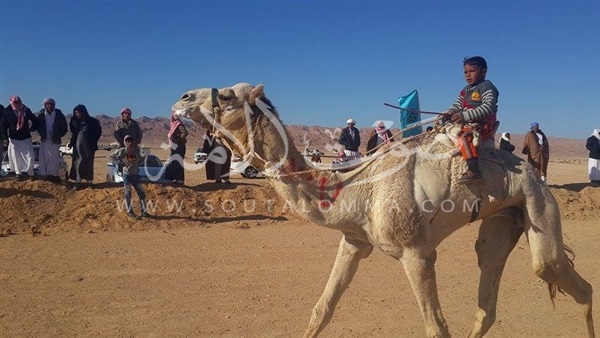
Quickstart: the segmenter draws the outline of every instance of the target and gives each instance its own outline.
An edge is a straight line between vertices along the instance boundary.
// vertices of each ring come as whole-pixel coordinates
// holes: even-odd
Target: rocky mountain
[[[300,150],[316,148],[329,155],[334,147],[335,141],[340,135],[341,128],[332,128],[316,126],[287,125],[286,129],[294,141],[295,146]],[[144,132],[144,144],[154,147],[160,146],[162,142],[167,142],[167,135],[170,123],[168,117],[147,117],[143,116],[136,119]],[[585,140],[553,137],[548,135],[551,153],[551,157],[587,157],[588,153],[585,147]],[[95,117],[100,121],[103,131],[100,143],[105,144],[114,142],[113,131],[116,123],[121,117],[112,117],[105,115],[99,115]],[[188,144],[190,149],[201,146],[206,131],[197,124],[191,121],[184,121],[190,134]],[[525,135],[512,134],[512,142],[516,147],[515,153],[520,154]],[[372,128],[368,127],[360,129],[362,144],[362,149],[366,148],[366,143]],[[394,135],[399,130],[393,130]],[[501,135],[497,135],[497,141]]]

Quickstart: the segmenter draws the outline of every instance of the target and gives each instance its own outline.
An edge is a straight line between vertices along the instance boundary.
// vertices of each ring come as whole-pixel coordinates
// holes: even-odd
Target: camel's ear
[[[252,90],[250,94],[249,100],[248,100],[250,105],[254,106],[255,104],[256,99],[262,99],[264,96],[264,85],[262,84],[260,84],[255,87]]]

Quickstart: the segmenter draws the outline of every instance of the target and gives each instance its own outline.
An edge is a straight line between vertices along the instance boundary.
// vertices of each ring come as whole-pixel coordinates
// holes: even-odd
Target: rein
[[[383,153],[369,157],[368,159],[359,163],[357,169],[365,165],[378,159],[385,154],[400,146],[405,144],[413,140],[422,138],[428,135],[427,133],[423,133],[413,136],[412,136],[397,142],[393,142],[393,143],[389,148],[385,149]],[[270,175],[265,174],[266,177],[271,178],[277,178],[307,174],[315,172],[333,172],[338,171],[341,169],[349,169],[355,166],[353,165],[346,168],[335,168],[337,169],[329,168],[316,168],[284,174]],[[377,149],[385,144],[383,143],[373,148],[373,149]],[[401,133],[407,129],[404,129],[399,132],[393,135],[392,137],[397,135]],[[357,174],[357,172],[354,173]]]

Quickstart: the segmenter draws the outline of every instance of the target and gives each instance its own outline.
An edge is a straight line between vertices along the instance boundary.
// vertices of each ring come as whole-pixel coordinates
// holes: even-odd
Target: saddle
[[[450,149],[457,149],[458,145],[458,140],[460,133],[464,130],[463,126],[447,122],[443,124],[435,124],[432,132],[435,140],[446,146]],[[483,142],[481,138],[479,124],[475,123],[467,123],[466,125],[470,130],[473,135],[473,144],[480,149],[485,148],[495,148],[494,136],[499,126],[499,121],[496,121],[492,129],[490,137]]]

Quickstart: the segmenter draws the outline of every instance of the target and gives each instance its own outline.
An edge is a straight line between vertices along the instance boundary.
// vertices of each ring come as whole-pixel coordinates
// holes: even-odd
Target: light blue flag
[[[405,96],[400,97],[398,100],[399,107],[412,110],[412,111],[400,110],[400,128],[403,129],[413,124],[421,121],[420,113],[414,111],[419,111],[420,109],[418,94],[416,89],[409,94]],[[404,138],[412,136],[417,135],[423,132],[422,127],[420,126],[408,130],[403,132],[403,136]]]

